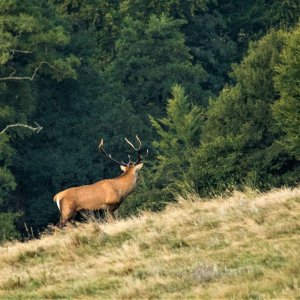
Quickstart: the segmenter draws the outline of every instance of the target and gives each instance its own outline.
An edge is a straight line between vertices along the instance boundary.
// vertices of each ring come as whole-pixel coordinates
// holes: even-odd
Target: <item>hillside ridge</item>
[[[79,224],[46,234],[39,239],[29,241],[25,243],[15,242],[7,243],[0,248],[0,299],[132,299],[176,299],[180,298],[193,299],[293,299],[300,297],[300,253],[300,187],[292,189],[279,189],[264,193],[248,190],[244,192],[236,192],[231,196],[212,199],[200,199],[197,195],[179,196],[177,203],[167,206],[165,210],[159,213],[145,212],[139,216],[110,223],[97,222],[92,220],[86,224]]]

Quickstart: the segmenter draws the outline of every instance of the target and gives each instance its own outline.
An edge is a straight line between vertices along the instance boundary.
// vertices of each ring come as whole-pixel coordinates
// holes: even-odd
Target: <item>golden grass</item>
[[[263,194],[248,190],[244,193],[238,192],[229,197],[218,197],[212,200],[201,199],[195,195],[191,195],[186,198],[179,197],[177,203],[168,206],[163,212],[157,213],[144,212],[141,216],[126,220],[120,220],[110,224],[93,222],[63,229],[44,236],[40,239],[22,243],[16,242],[3,245],[0,249],[0,298],[7,299],[193,299],[300,299],[300,187],[293,189],[282,189]]]

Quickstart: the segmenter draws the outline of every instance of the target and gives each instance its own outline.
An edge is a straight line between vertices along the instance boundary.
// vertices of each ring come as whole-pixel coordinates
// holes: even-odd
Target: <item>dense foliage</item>
[[[86,184],[118,175],[119,168],[102,157],[97,148],[100,138],[104,138],[106,147],[113,156],[125,160],[129,150],[123,137],[133,138],[137,133],[150,151],[137,191],[120,207],[119,214],[124,216],[146,209],[159,210],[168,201],[172,201],[176,193],[193,188],[203,196],[233,188],[249,185],[262,189],[284,185],[294,185],[299,182],[300,76],[299,27],[300,7],[299,0],[269,1],[263,0],[247,1],[225,0],[162,1],[128,0],[124,1],[26,0],[9,0],[0,2],[0,131],[9,124],[38,122],[45,128],[37,134],[23,128],[12,128],[0,134],[0,240],[18,236],[30,227],[36,233],[59,218],[52,198],[55,193],[71,186]]]
[[[275,88],[274,83],[275,70],[280,59],[280,55],[286,39],[285,33],[280,31],[270,33],[257,43],[250,45],[250,49],[242,62],[233,69],[232,76],[235,80],[236,84],[224,88],[216,100],[212,100],[207,115],[207,120],[203,127],[203,133],[201,143],[194,162],[190,175],[197,188],[201,192],[221,191],[226,188],[244,184],[262,188],[293,183],[299,179],[299,166],[294,157],[287,152],[278,142],[281,136],[281,131],[272,117],[272,105],[278,98],[278,92]]]

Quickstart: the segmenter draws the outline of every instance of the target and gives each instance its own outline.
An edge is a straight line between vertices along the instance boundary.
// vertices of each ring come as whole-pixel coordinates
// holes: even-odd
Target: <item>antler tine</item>
[[[128,155],[129,160],[127,164],[123,161],[120,161],[125,165],[130,165],[131,163],[131,157],[132,156]]]
[[[139,156],[139,160],[137,161],[141,161],[147,157],[149,153],[149,151],[147,148],[146,153],[143,157],[140,155]]]
[[[102,138],[99,145],[99,150],[110,160],[120,165],[127,166],[127,164],[126,164],[122,161],[120,162],[112,158],[111,154],[107,154],[104,149],[104,142]]]
[[[137,135],[136,134],[136,138],[139,144],[138,148],[133,145],[127,138],[125,138],[126,142],[136,151],[140,150],[142,145],[141,141]]]
[[[137,139],[139,143],[139,147],[138,150],[140,150],[142,145],[142,144],[138,136],[136,134],[136,139]]]
[[[147,148],[145,156],[141,159],[143,159],[148,156],[149,152],[149,148],[148,150]]]
[[[136,162],[133,164],[136,165],[143,161],[144,158],[148,156],[149,152],[148,148],[146,151],[146,153],[143,157],[141,154],[141,149],[142,145],[141,141],[137,135],[136,134],[136,138],[139,144],[139,147],[137,148],[136,149],[138,153],[138,158]]]
[[[100,149],[103,147],[104,141],[102,138],[98,147]]]
[[[140,149],[137,149],[126,137],[125,140],[135,151],[138,151]]]

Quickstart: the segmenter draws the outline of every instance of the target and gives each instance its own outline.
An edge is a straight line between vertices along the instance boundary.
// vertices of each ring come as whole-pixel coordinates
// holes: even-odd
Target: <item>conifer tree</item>
[[[167,101],[166,117],[156,120],[151,117],[151,122],[158,136],[157,140],[152,143],[158,154],[156,158],[155,167],[155,181],[159,183],[160,188],[167,190],[174,189],[178,191],[179,185],[183,184],[184,180],[188,181],[186,175],[196,148],[198,147],[200,139],[200,127],[203,121],[203,114],[201,108],[198,106],[192,105],[190,100],[186,95],[184,90],[185,89],[178,85],[174,85],[172,89],[172,98]]]
[[[144,172],[144,178],[140,187],[136,192],[124,205],[121,209],[121,212],[124,216],[129,211],[133,212],[142,209],[150,209],[155,210],[160,209],[164,206],[166,202],[174,200],[177,194],[191,188],[192,183],[187,176],[189,170],[200,141],[200,128],[204,121],[204,116],[203,109],[197,105],[193,105],[191,101],[187,96],[182,86],[175,84],[171,91],[172,97],[167,101],[166,116],[160,119],[156,119],[150,116],[152,126],[155,130],[158,137],[153,143],[152,156],[152,164],[148,164]]]

